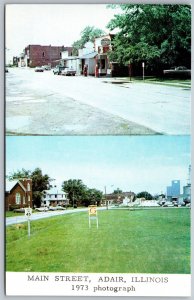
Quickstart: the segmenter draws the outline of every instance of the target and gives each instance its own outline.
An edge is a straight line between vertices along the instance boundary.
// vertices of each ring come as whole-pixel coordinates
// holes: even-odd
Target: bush
[[[9,210],[12,211],[16,209],[19,209],[20,207],[20,205],[18,205],[14,204],[16,205],[11,205],[9,206]]]

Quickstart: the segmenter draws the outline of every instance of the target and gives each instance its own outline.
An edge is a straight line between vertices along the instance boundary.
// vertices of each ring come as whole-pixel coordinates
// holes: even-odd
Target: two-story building
[[[26,66],[33,67],[46,65],[50,65],[52,67],[56,66],[61,58],[62,58],[62,51],[63,51],[67,50],[71,55],[72,47],[56,46],[47,45],[49,46],[35,45],[28,45],[24,50],[25,62]]]
[[[69,199],[67,197],[67,193],[66,193],[60,189],[59,189],[55,186],[48,190],[43,191],[43,195],[41,203],[42,206],[48,206],[46,207],[52,206],[56,206],[58,205],[65,206],[69,204]]]

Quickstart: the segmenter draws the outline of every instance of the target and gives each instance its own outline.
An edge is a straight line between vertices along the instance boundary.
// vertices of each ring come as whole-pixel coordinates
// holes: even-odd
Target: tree
[[[153,196],[149,193],[146,191],[142,191],[144,192],[141,192],[137,194],[136,193],[136,198],[145,198],[147,200],[152,200],[153,198]]]
[[[90,42],[88,41],[94,42],[94,39],[103,35],[104,33],[104,31],[98,28],[96,28],[93,26],[86,26],[81,32],[81,38],[73,43],[72,45],[73,47],[73,55],[78,55],[78,50],[83,48],[86,42]]]
[[[91,204],[95,204],[99,205],[101,201],[102,197],[102,192],[94,188],[91,189],[86,186],[80,179],[70,179],[68,180],[63,182],[62,186],[62,190],[66,192],[70,201],[70,204],[74,206],[82,205],[87,206]]]
[[[53,179],[50,178],[48,174],[43,175],[42,170],[39,168],[35,168],[34,171],[27,170],[23,169],[13,173],[6,177],[10,180],[29,178],[32,179],[32,196],[33,206],[40,207],[41,203],[42,195],[43,195],[43,191],[46,190],[50,188],[50,184]]]
[[[112,192],[115,194],[117,194],[117,195],[122,193],[122,190],[118,188]]]
[[[62,190],[66,192],[68,195],[69,201],[70,199],[70,204],[73,205],[73,206],[78,204],[78,202],[80,202],[85,193],[86,189],[86,187],[83,183],[82,180],[78,179],[70,179],[68,180],[63,182],[62,186]]]
[[[116,61],[122,64],[127,64],[132,63],[137,65],[143,62],[143,61],[147,63],[144,65],[156,71],[166,67],[181,65],[184,65],[189,68],[191,64],[191,7],[187,5],[130,5],[125,4],[120,6],[124,13],[116,15],[109,23],[107,27],[112,30],[118,28],[119,32],[115,37],[113,41],[113,51],[109,53],[110,58],[112,61]]]
[[[86,204],[85,202],[85,206],[86,206],[91,205],[100,205],[102,199],[103,193],[103,192],[98,190],[94,188],[90,189],[87,190],[87,205]]]

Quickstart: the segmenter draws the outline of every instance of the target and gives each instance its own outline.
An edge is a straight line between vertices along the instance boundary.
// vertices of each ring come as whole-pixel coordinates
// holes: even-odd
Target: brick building
[[[26,63],[26,66],[33,67],[46,65],[50,65],[53,67],[57,65],[62,56],[62,51],[68,51],[71,56],[72,54],[72,47],[57,46],[53,46],[49,45],[50,46],[34,45],[28,45],[24,50],[25,59]]]
[[[32,180],[30,179],[22,179],[18,180],[8,181],[6,183],[5,202],[5,208],[6,210],[10,210],[13,207],[17,208],[28,207],[28,206],[32,207]]]

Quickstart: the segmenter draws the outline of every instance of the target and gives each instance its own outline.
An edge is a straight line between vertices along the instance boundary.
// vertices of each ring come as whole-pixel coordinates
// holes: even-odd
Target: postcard
[[[184,4],[139,4],[94,4],[6,4],[5,9],[5,106],[6,155],[5,186],[5,240],[6,256],[5,260],[6,296],[144,296],[191,297],[191,75],[191,6]]]

